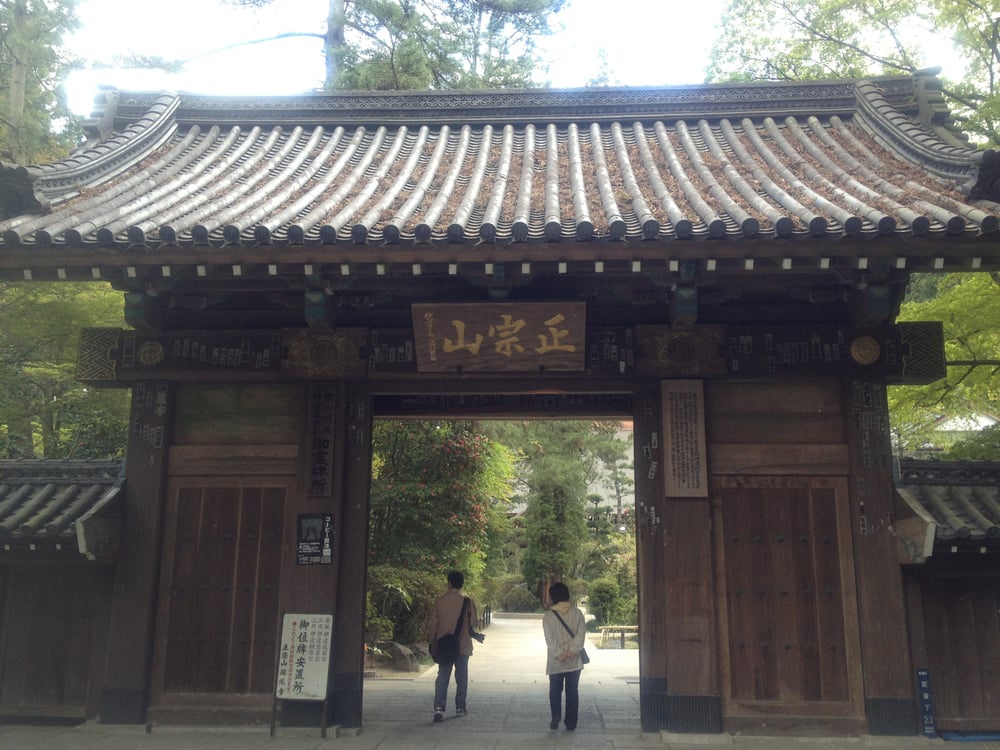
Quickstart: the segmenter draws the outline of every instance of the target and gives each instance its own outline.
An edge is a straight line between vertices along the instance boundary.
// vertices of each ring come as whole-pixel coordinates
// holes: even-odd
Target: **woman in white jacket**
[[[580,610],[571,604],[568,587],[561,581],[550,586],[549,594],[552,604],[543,617],[543,630],[547,646],[546,673],[549,677],[549,694],[551,714],[551,730],[558,729],[560,719],[564,718],[565,729],[571,731],[575,730],[578,718],[579,700],[579,682],[583,664],[581,653],[585,646],[586,632],[584,616]],[[562,710],[562,694],[565,689],[566,699],[564,717]]]

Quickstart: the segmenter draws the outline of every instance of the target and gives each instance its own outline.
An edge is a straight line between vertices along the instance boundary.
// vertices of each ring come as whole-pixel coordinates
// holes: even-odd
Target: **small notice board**
[[[272,708],[271,735],[275,733],[277,702],[283,700],[321,701],[323,705],[321,736],[326,737],[327,691],[332,639],[333,616],[329,614],[286,613],[283,617],[280,644],[277,662],[274,699]]]

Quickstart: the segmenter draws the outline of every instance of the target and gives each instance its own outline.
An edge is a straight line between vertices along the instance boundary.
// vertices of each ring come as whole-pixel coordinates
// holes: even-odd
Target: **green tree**
[[[376,422],[373,438],[373,472],[369,526],[371,563],[437,572],[457,567],[472,581],[487,568],[489,556],[500,556],[508,525],[507,511],[510,498],[514,459],[506,447],[487,438],[469,422],[387,420]]]
[[[944,454],[945,458],[957,460],[981,460],[1000,461],[1000,425],[994,425],[979,431],[973,435],[957,440]]]
[[[540,600],[552,582],[576,575],[584,560],[584,546],[589,537],[586,506],[588,488],[606,468],[603,458],[614,456],[609,446],[621,425],[616,422],[577,420],[534,420],[521,422],[496,423],[492,428],[499,439],[518,450],[522,458],[520,476],[524,483],[522,494],[526,502],[524,518],[524,548],[521,561],[522,573],[530,586],[535,587]],[[619,457],[627,448],[619,441]]]
[[[600,520],[592,525],[593,535],[583,546],[584,557],[580,575],[587,580],[595,580],[599,578],[613,578],[619,586],[623,597],[637,595],[636,566],[637,560],[635,534],[629,515],[625,523],[610,521],[605,521],[602,513]]]
[[[612,624],[616,617],[621,602],[621,592],[617,582],[609,578],[602,578],[592,582],[589,589],[588,600],[588,606],[589,610],[600,624]]]
[[[890,388],[889,399],[895,442],[900,451],[911,452],[930,447],[946,450],[936,429],[942,419],[958,417],[968,418],[981,414],[997,414],[1000,401],[1000,276],[986,273],[914,276],[898,317],[901,321],[940,320],[944,323],[947,378],[927,385],[898,386]],[[983,445],[987,450],[991,442],[987,439]],[[992,456],[1000,461],[1000,451]]]
[[[124,454],[129,395],[122,389],[99,390],[85,386],[74,380],[80,328],[92,326],[121,327],[124,323],[121,295],[94,283],[34,283],[29,284],[0,284],[0,454],[12,458],[34,457],[55,458],[114,458]]]
[[[327,0],[323,33],[305,31],[285,36],[321,37],[324,48],[326,90],[359,89],[374,90],[484,88],[524,86],[531,84],[537,64],[536,40],[550,33],[548,18],[561,9],[565,0]],[[260,8],[273,0],[229,0],[236,5]]]
[[[1000,26],[997,22],[998,8],[995,2],[970,2],[966,0],[864,0],[729,0],[707,70],[708,80],[796,80],[836,77],[857,77],[880,74],[912,74],[936,62],[925,60],[925,50],[930,41],[951,40],[965,70],[947,71],[955,77],[945,78],[944,93],[962,129],[996,144],[1000,127]]]
[[[65,155],[76,139],[78,120],[70,116],[64,97],[55,82],[63,75],[69,63],[61,53],[62,36],[76,28],[75,0],[0,0],[0,159],[20,164],[53,161]],[[54,131],[51,124],[57,120],[64,126]]]

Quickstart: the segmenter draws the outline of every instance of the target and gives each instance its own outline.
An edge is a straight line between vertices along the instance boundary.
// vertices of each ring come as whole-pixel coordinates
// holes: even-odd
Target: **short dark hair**
[[[552,603],[567,602],[570,600],[570,593],[566,584],[562,582],[556,582],[549,588],[549,593]]]
[[[455,589],[461,589],[464,584],[464,574],[459,571],[452,571],[448,573],[447,578],[450,586]]]

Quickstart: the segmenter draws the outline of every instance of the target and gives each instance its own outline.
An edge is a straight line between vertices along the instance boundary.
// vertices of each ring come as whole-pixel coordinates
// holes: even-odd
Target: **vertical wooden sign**
[[[308,399],[308,437],[307,472],[308,492],[310,496],[323,497],[330,497],[332,493],[334,454],[334,437],[336,402],[336,388],[334,384],[326,382],[310,383]]]
[[[668,380],[662,382],[661,391],[664,431],[664,443],[663,448],[665,493],[667,497],[680,497],[691,498],[708,496],[708,482],[703,381],[699,380]]]

